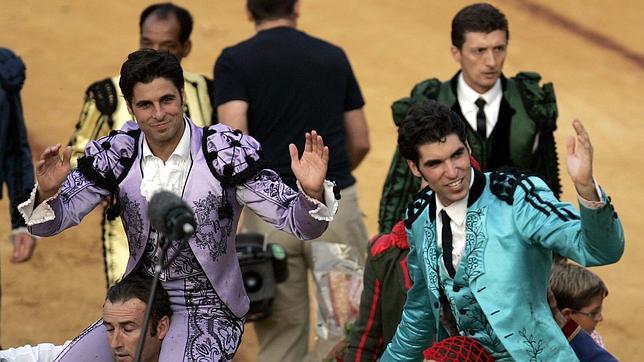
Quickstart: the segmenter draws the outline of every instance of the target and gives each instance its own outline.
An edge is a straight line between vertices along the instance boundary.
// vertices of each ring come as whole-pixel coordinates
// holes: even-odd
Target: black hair
[[[452,21],[451,37],[452,45],[460,49],[464,43],[465,39],[465,33],[470,32],[476,32],[489,33],[498,30],[505,31],[506,36],[506,40],[509,40],[509,33],[508,22],[504,14],[497,8],[487,3],[476,3],[468,6],[460,10],[455,16]]]
[[[142,32],[143,25],[148,16],[155,15],[161,19],[167,19],[174,14],[180,25],[179,39],[182,44],[189,40],[193,27],[193,19],[190,13],[184,8],[173,4],[169,2],[166,3],[161,3],[153,4],[145,8],[141,14],[139,24],[140,32]]]
[[[433,100],[427,100],[422,102],[412,105],[398,128],[398,145],[400,153],[404,158],[417,164],[420,157],[418,147],[424,144],[438,142],[444,142],[447,136],[455,133],[464,144],[466,143],[466,130],[465,125],[459,116],[447,106]]]
[[[141,49],[129,54],[127,59],[121,67],[121,77],[119,82],[119,86],[127,102],[131,103],[133,95],[133,88],[138,83],[149,83],[157,78],[164,78],[170,80],[180,92],[184,87],[184,82],[183,71],[177,58],[166,50]]]
[[[106,299],[112,303],[124,302],[136,298],[140,300],[147,305],[152,285],[153,278],[147,275],[140,273],[132,273],[112,286],[108,289]],[[163,287],[157,285],[156,292],[151,311],[150,320],[150,335],[155,337],[158,324],[162,317],[167,316],[171,318],[173,313],[170,304],[169,296]]]
[[[283,18],[292,18],[294,11],[294,6],[297,0],[247,0],[247,8],[251,14],[256,24],[260,23],[267,20],[271,20]]]

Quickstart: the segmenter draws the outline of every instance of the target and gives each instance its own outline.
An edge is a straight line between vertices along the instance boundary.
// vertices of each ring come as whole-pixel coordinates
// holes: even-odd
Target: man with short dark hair
[[[478,172],[471,167],[467,130],[459,115],[448,107],[430,99],[412,106],[398,129],[399,150],[415,177],[422,177],[428,185],[408,208],[405,224],[409,238],[408,270],[413,283],[408,292],[400,324],[381,361],[408,361],[420,359],[424,348],[451,335],[461,334],[476,339],[499,361],[569,361],[577,359],[552,315],[546,295],[553,251],[584,265],[602,265],[616,262],[622,255],[624,248],[623,230],[608,197],[594,181],[592,169],[592,146],[587,132],[578,120],[572,121],[576,135],[568,140],[567,169],[579,197],[580,213],[570,204],[558,201],[553,193],[539,177],[510,171]]]
[[[557,155],[553,133],[556,129],[557,109],[554,91],[552,84],[539,85],[540,75],[532,72],[520,72],[516,76],[507,78],[502,72],[508,49],[509,35],[508,21],[500,10],[487,3],[479,3],[466,6],[453,17],[451,33],[451,54],[461,69],[448,81],[442,82],[435,78],[428,79],[419,83],[412,89],[410,97],[402,98],[392,104],[394,123],[398,126],[411,105],[431,98],[448,106],[466,122],[467,139],[474,157],[479,163],[483,171],[493,171],[508,167],[532,171],[543,177],[557,196],[561,193]],[[410,174],[403,157],[396,150],[384,185],[380,203],[379,220],[379,232],[389,232],[394,223],[401,218],[404,210],[418,189],[418,180]]]
[[[358,202],[355,177],[351,173],[362,161],[370,149],[368,128],[363,110],[364,102],[359,86],[347,57],[342,49],[323,40],[311,36],[297,29],[297,21],[300,14],[300,2],[296,0],[248,0],[246,4],[248,16],[255,23],[256,35],[222,51],[214,67],[215,104],[220,122],[246,133],[259,140],[264,147],[262,158],[268,167],[276,171],[285,182],[293,188],[297,187],[295,178],[290,169],[290,158],[286,150],[287,143],[302,144],[302,133],[314,128],[323,136],[332,156],[329,165],[328,178],[334,181],[342,197],[337,217],[319,240],[350,245],[357,260],[363,264],[368,237]],[[261,220],[250,214],[245,215],[244,225],[248,231],[267,234],[268,240],[282,244],[288,251],[289,279],[277,286],[271,317],[254,324],[260,346],[258,360],[275,361],[302,361],[308,349],[309,331],[309,308],[307,269],[312,268],[313,259],[309,245],[271,228]]]
[[[153,278],[142,274],[130,274],[126,278],[109,288],[103,308],[103,324],[107,332],[107,337],[115,359],[119,361],[134,361],[141,336],[147,305],[152,287]],[[161,344],[168,332],[173,312],[170,305],[169,297],[165,289],[157,287],[152,306],[147,333],[143,333],[146,338],[141,356],[141,362],[158,362],[161,349]]]
[[[75,168],[77,158],[83,155],[88,142],[108,135],[110,131],[120,129],[128,121],[132,119],[118,85],[120,77],[118,75],[95,82],[88,87],[80,118],[70,142],[73,152],[72,164]],[[184,8],[168,2],[152,4],[142,11],[139,22],[139,47],[168,51],[180,61],[189,55],[192,48],[190,37],[193,27],[192,15]],[[125,271],[128,254],[127,239],[121,221],[103,215],[102,230],[105,269],[108,287],[120,279]],[[184,72],[184,84],[185,100],[183,107],[186,114],[198,126],[207,126],[213,123],[214,115],[212,109],[210,95],[211,80],[200,74]]]
[[[127,122],[121,130],[88,144],[85,157],[79,159],[77,168],[70,173],[71,147],[66,147],[60,157],[61,145],[45,148],[36,167],[37,182],[30,199],[19,206],[32,232],[37,235],[53,235],[75,225],[105,199],[112,199],[107,213],[122,217],[128,238],[130,254],[125,275],[135,272],[153,275],[158,265],[163,265],[159,275],[162,287],[170,294],[173,321],[164,340],[160,360],[165,361],[230,361],[237,351],[244,328],[244,317],[249,309],[249,299],[245,291],[235,248],[235,236],[242,207],[247,206],[275,227],[291,233],[302,239],[313,239],[322,234],[337,208],[330,181],[324,180],[330,152],[316,131],[308,132],[301,158],[295,145],[289,145],[292,169],[301,188],[298,193],[283,183],[274,171],[260,168],[259,161],[260,144],[252,138],[219,124],[204,128],[196,126],[184,113],[183,71],[176,57],[164,51],[143,49],[130,54],[121,69],[120,86],[128,107],[137,122]],[[166,255],[161,252],[164,236],[152,226],[148,217],[149,201],[160,191],[170,192],[183,199],[194,212],[195,232],[184,240],[168,240]],[[62,361],[109,361],[112,355],[103,329],[97,323],[82,333],[68,348]]]

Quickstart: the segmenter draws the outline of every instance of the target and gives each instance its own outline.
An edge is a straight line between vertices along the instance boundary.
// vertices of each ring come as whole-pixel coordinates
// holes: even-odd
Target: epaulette
[[[254,138],[245,135],[239,130],[233,130],[224,124],[216,124],[203,128],[202,148],[208,166],[212,174],[222,184],[222,198],[224,202],[218,209],[218,218],[233,218],[233,207],[228,203],[227,189],[243,183],[257,174],[263,168],[260,156],[260,145]]]
[[[554,131],[558,128],[556,123],[558,116],[558,112],[555,93],[553,84],[550,82],[540,85],[541,77],[538,73],[532,72],[519,72],[514,78],[517,88],[526,111],[531,119],[535,122],[539,136],[539,144],[534,156],[535,162],[530,168],[534,170],[544,177],[557,197],[561,195],[562,189],[559,174],[559,164],[556,152],[556,142],[554,138]]]
[[[91,142],[86,155],[78,159],[78,169],[81,174],[97,186],[112,193],[112,203],[106,211],[109,220],[114,220],[121,212],[121,208],[118,202],[118,186],[128,173],[134,162],[137,156],[138,150],[137,146],[139,137],[141,133],[140,129],[136,128],[125,131],[115,130],[111,131],[109,135],[98,140]],[[121,142],[114,142],[118,139]]]
[[[547,184],[540,176],[524,172],[512,170],[496,171],[490,174],[490,189],[493,194],[509,205],[513,205],[516,190],[519,186],[524,192],[524,201],[531,205],[535,209],[547,216],[554,214],[563,221],[575,220],[580,218],[565,208],[559,208],[549,200],[544,199],[539,193],[546,189]],[[535,183],[535,180],[542,182],[544,186],[539,189]]]
[[[105,79],[97,81],[91,84],[86,91],[86,97],[90,97],[94,99],[96,106],[100,113],[107,116],[111,116],[116,110],[118,104],[118,100],[116,88],[111,78],[105,78]]]
[[[504,170],[502,171],[495,171],[490,173],[490,190],[495,196],[509,205],[513,205],[514,199],[514,193],[521,179],[526,176],[526,174],[517,170]]]
[[[550,82],[540,85],[541,77],[538,73],[532,72],[520,72],[514,77],[521,97],[528,115],[536,122],[538,130],[542,132],[554,132],[557,128],[556,121],[558,116],[558,112],[556,102],[556,97],[553,84]]]
[[[404,250],[409,249],[409,246],[406,232],[404,222],[401,221],[395,224],[390,233],[376,235],[370,243],[370,252],[371,256],[375,257],[393,248],[396,248]]]
[[[406,216],[407,216],[404,222],[406,228],[411,229],[412,224],[416,221],[423,211],[431,202],[434,197],[433,191],[427,186],[419,192],[416,196],[410,203],[407,208]]]
[[[259,154],[260,148],[260,144],[252,137],[245,135],[239,130],[233,130],[227,126],[220,124],[204,127],[202,145],[203,151],[209,167],[212,173],[222,185],[224,188],[241,184],[256,174],[262,168],[261,161]]]
[[[402,98],[392,103],[391,107],[393,119],[396,126],[399,126],[402,121],[405,117],[410,106],[428,99],[437,100],[440,91],[441,83],[437,78],[430,78],[432,79],[427,79],[416,84],[413,88],[409,97]]]

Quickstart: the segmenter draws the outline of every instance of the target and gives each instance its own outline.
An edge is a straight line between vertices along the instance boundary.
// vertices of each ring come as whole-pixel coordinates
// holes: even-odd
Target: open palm
[[[322,137],[315,131],[305,133],[305,147],[301,157],[298,158],[298,152],[297,147],[293,144],[288,145],[291,158],[291,168],[295,176],[299,182],[304,192],[308,195],[322,201],[323,193],[323,184],[327,171],[329,156],[329,149],[324,144]]]
[[[44,150],[36,164],[36,177],[41,200],[44,200],[52,196],[57,192],[70,171],[71,147],[66,147],[63,152],[62,158],[60,154],[60,144],[48,147]]]
[[[588,200],[598,200],[598,196],[594,187],[592,166],[593,156],[593,148],[588,134],[582,123],[578,119],[574,119],[572,124],[576,134],[575,136],[569,136],[567,143],[567,169],[570,176],[579,195]]]

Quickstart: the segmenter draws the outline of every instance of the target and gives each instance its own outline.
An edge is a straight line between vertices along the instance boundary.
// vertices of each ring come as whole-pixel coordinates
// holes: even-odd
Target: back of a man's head
[[[466,143],[466,129],[464,124],[460,117],[447,106],[433,100],[427,100],[420,103],[415,104],[410,107],[407,114],[401,123],[398,129],[398,146],[401,155],[406,159],[417,163],[419,158],[419,147],[425,144],[439,142],[444,142],[447,136],[453,134],[457,135],[461,142]]]
[[[261,23],[265,21],[286,18],[292,18],[294,14],[295,5],[298,0],[247,0],[247,8],[256,24]]]
[[[173,4],[169,2],[165,3],[158,3],[150,5],[143,10],[140,16],[139,24],[140,32],[142,32],[144,23],[147,18],[153,15],[161,19],[167,19],[173,16],[177,19],[180,25],[179,39],[182,44],[189,40],[193,29],[193,19],[190,13],[184,8]]]
[[[178,59],[167,51],[159,51],[151,49],[140,49],[128,55],[127,59],[121,67],[119,86],[128,104],[132,101],[134,86],[138,83],[142,83],[147,84],[157,78],[164,78],[172,82],[180,92],[184,87],[184,82],[183,71]]]
[[[451,35],[452,45],[460,49],[465,41],[465,34],[468,32],[478,32],[487,34],[497,30],[505,31],[506,35],[506,40],[509,40],[509,29],[507,20],[504,14],[497,8],[487,3],[476,3],[468,6],[460,10],[453,19],[452,24]]]

